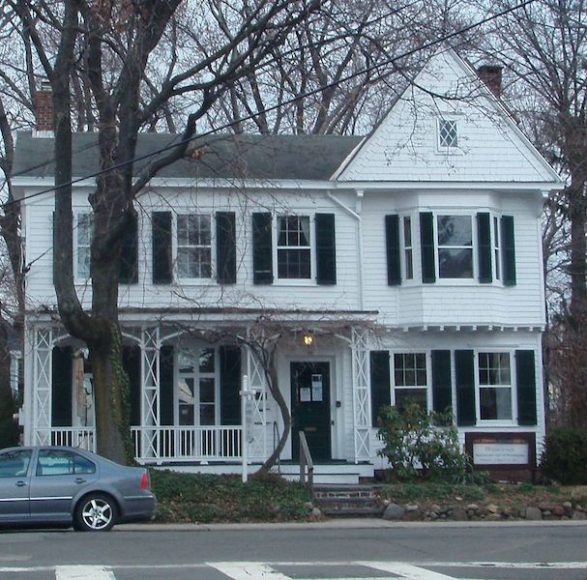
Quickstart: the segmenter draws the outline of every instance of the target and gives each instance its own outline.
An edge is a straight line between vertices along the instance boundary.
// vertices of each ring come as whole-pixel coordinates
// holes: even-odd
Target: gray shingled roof
[[[362,138],[345,136],[284,135],[274,136],[249,135],[243,136],[217,135],[194,141],[194,147],[203,147],[203,154],[199,160],[184,159],[162,170],[158,175],[162,177],[179,178],[236,178],[269,179],[328,180],[345,159],[360,142]],[[54,170],[54,138],[34,137],[29,133],[18,133],[14,169],[15,176],[52,177]],[[99,171],[99,161],[97,153],[97,135],[93,133],[79,133],[74,135],[73,143],[74,159],[73,175],[76,179]],[[137,157],[156,151],[171,144],[180,137],[175,135],[146,133],[140,135],[137,150]],[[136,165],[141,166],[145,160]]]

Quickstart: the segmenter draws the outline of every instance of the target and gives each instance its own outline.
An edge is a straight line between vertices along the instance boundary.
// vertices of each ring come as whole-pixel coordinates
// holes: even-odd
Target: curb
[[[223,531],[268,530],[284,530],[293,531],[302,530],[347,529],[385,529],[434,527],[451,528],[510,527],[587,527],[587,520],[546,520],[536,521],[526,520],[504,521],[476,521],[410,522],[389,521],[378,518],[347,518],[349,519],[330,520],[318,522],[245,523],[234,523],[200,524],[196,523],[176,524],[149,523],[141,524],[121,524],[116,526],[113,531],[124,532],[200,532]]]

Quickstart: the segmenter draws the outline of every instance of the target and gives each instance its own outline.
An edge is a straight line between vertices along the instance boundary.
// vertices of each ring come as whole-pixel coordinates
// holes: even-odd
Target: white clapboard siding
[[[473,71],[448,48],[437,53],[426,65],[416,78],[414,86],[409,87],[339,176],[344,181],[367,181],[530,182],[551,181],[557,177],[507,118],[507,114],[487,92]],[[437,144],[437,120],[440,116],[458,122],[458,147],[453,151],[441,151]],[[450,97],[443,100],[436,95]]]

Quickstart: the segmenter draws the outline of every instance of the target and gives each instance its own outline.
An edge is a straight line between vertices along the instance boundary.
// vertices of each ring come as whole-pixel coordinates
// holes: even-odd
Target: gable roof
[[[328,180],[344,160],[361,141],[362,137],[327,135],[280,135],[274,136],[252,135],[216,135],[193,140],[190,149],[202,149],[200,159],[183,159],[161,170],[157,176],[171,178],[220,178]],[[50,137],[35,138],[31,133],[18,133],[13,175],[51,178],[54,173],[54,139]],[[99,169],[97,134],[93,133],[76,133],[73,139],[73,178],[94,175]],[[145,133],[139,136],[136,157],[140,158],[151,153],[155,153],[180,139],[178,135]],[[151,159],[136,162],[137,170]]]
[[[378,124],[335,174],[335,179],[344,182],[470,182],[534,183],[557,187],[563,183],[561,179],[524,135],[500,101],[494,96],[472,68],[468,65],[450,48],[445,47],[432,56]],[[459,146],[451,150],[440,150],[437,143],[437,119],[457,120]]]

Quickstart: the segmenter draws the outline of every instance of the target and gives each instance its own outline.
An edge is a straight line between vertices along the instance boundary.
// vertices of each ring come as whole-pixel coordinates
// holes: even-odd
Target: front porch
[[[243,470],[242,447],[242,426],[207,428],[162,427],[156,429],[130,428],[135,452],[135,459],[138,464],[149,466],[162,467],[185,473],[230,474],[241,474]],[[319,484],[357,484],[362,480],[372,478],[374,474],[374,465],[369,462],[356,463],[344,461],[317,462],[314,466],[314,483]],[[53,428],[39,432],[39,436],[57,446],[62,445],[76,447],[96,452],[96,441],[95,428]],[[287,479],[296,480],[300,478],[300,466],[297,461],[277,461],[272,471]],[[248,464],[248,471],[253,472],[261,465],[262,461],[253,461]],[[148,454],[142,453],[144,448],[149,450]]]
[[[131,434],[135,459],[140,464],[219,473],[240,473],[244,454],[250,466],[261,465],[275,449],[284,430],[282,417],[267,381],[267,373],[251,347],[243,342],[211,342],[206,331],[184,331],[163,323],[154,327],[123,327],[125,367],[130,378]],[[357,469],[356,465],[368,465],[371,460],[370,434],[371,430],[367,334],[359,328],[347,325],[346,332],[326,330],[322,321],[319,347],[307,348],[299,339],[299,323],[284,332],[276,352],[279,388],[292,416],[292,427],[280,459],[282,465],[297,464],[297,444],[291,436],[299,430],[306,432],[309,438],[319,481],[335,480],[332,465],[344,466],[341,471],[352,474],[352,481],[373,475],[373,466]],[[25,401],[25,443],[40,445],[68,445],[93,450],[97,448],[93,417],[93,387],[91,370],[79,344],[54,323],[29,326],[28,384],[32,386]],[[299,414],[302,406],[307,410],[310,404],[320,411],[319,424],[306,424],[314,420],[312,413]],[[327,445],[322,445],[318,432],[328,438]],[[288,466],[282,473],[287,476],[296,471]],[[249,395],[243,399],[240,394],[245,384]]]

